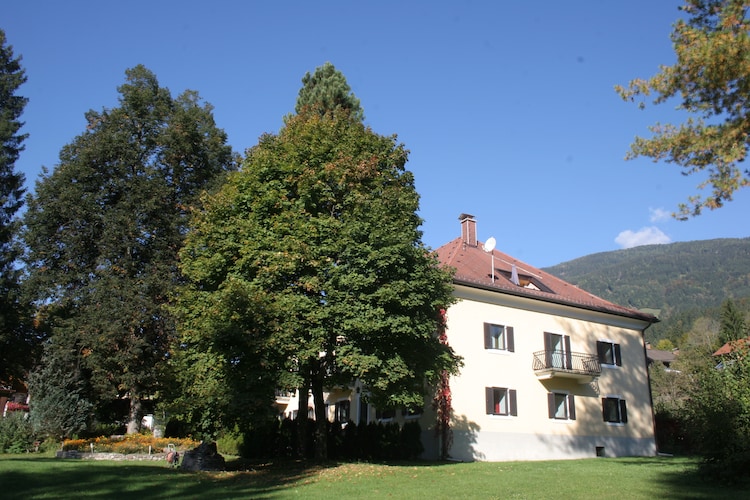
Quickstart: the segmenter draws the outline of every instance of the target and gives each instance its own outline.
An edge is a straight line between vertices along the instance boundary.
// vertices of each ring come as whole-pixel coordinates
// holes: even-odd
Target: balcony
[[[533,369],[538,379],[565,378],[574,379],[583,384],[591,382],[601,374],[601,367],[597,355],[587,354],[588,353],[565,352],[557,350],[552,350],[548,351],[538,351],[533,354]]]
[[[275,397],[276,403],[284,404],[285,403],[289,403],[290,399],[295,396],[295,392],[291,392],[283,390],[277,389],[275,391]]]

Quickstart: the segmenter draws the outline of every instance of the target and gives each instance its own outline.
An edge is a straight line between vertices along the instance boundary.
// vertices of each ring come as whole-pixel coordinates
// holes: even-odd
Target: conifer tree
[[[20,132],[23,125],[20,118],[29,99],[18,94],[18,89],[28,80],[21,64],[21,57],[15,57],[12,46],[8,45],[4,31],[0,29],[0,381],[8,382],[10,378],[21,378],[30,366],[35,348],[33,339],[23,321],[24,312],[19,290],[19,278],[20,272],[17,265],[20,250],[17,239],[19,224],[17,216],[23,204],[24,186],[24,175],[15,170],[15,164],[24,148],[23,143],[28,135]]]

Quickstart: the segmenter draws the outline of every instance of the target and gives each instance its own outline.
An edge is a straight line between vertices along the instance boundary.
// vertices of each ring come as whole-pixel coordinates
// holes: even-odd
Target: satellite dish
[[[485,242],[484,247],[484,251],[489,253],[493,251],[496,245],[496,239],[493,237],[491,237]]]

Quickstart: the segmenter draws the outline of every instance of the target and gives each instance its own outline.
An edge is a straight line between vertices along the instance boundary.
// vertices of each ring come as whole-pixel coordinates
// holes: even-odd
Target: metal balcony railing
[[[556,350],[544,350],[533,353],[533,369],[538,378],[550,378],[554,377],[573,378],[581,380],[585,382],[589,381],[601,374],[601,367],[597,355],[573,352],[567,352]]]
[[[295,392],[291,392],[283,390],[277,389],[275,391],[275,396],[277,400],[287,400],[295,396]]]

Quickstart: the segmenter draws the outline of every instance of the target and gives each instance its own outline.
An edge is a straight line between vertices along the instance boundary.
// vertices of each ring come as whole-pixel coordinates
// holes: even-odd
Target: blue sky
[[[641,109],[620,99],[613,86],[655,74],[660,64],[673,64],[670,28],[679,15],[677,0],[561,1],[281,1],[47,1],[31,0],[4,4],[0,25],[26,70],[28,81],[18,92],[30,99],[23,118],[29,138],[16,168],[25,173],[30,191],[44,166],[54,169],[60,149],[85,130],[84,112],[117,106],[117,87],[123,83],[125,69],[144,63],[174,95],[191,88],[214,107],[215,118],[237,153],[255,144],[262,133],[278,131],[284,115],[293,111],[303,75],[330,60],[343,73],[364,108],[366,121],[380,135],[396,134],[411,152],[407,168],[414,173],[421,198],[423,241],[433,249],[460,235],[459,213],[471,213],[477,218],[479,240],[496,237],[497,249],[540,268],[586,255],[641,244],[749,236],[745,217],[750,211],[750,192],[740,192],[728,206],[682,223],[668,217],[692,193],[703,178],[682,176],[678,167],[643,159],[623,160],[635,135],[648,135],[648,125],[682,120],[673,103]]]

